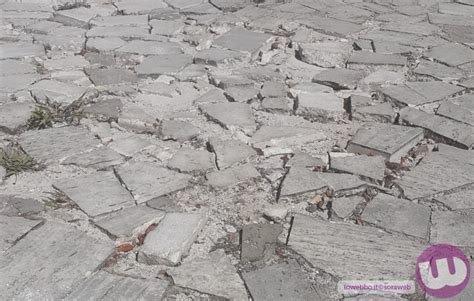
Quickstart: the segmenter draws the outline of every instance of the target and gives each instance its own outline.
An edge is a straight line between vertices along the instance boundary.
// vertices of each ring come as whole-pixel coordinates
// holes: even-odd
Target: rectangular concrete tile
[[[114,252],[114,244],[108,240],[100,240],[89,235],[69,224],[46,222],[46,224],[31,232],[14,246],[0,256],[0,290],[3,298],[12,299],[58,300],[63,298],[85,279],[87,274],[93,272],[100,267],[105,260]]]
[[[205,225],[207,221],[207,215],[198,213],[168,213],[159,224],[158,227],[147,235],[138,255],[138,261],[151,265],[162,264],[173,266],[178,265],[183,257],[187,255],[191,247],[198,235]]]
[[[385,159],[381,156],[368,156],[363,155],[359,156],[353,156],[335,157],[331,156],[330,163],[330,169],[341,172],[345,172],[356,175],[359,175],[370,178],[374,180],[382,180],[384,176],[385,168]]]
[[[296,215],[289,241],[289,247],[305,257],[312,265],[345,280],[386,279],[414,279],[416,259],[427,246],[401,235],[389,234],[369,226],[361,226],[353,224],[328,222],[320,219],[301,215]]]

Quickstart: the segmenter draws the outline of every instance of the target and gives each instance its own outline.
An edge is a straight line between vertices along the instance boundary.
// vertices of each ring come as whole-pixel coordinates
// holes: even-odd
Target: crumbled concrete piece
[[[129,192],[123,188],[119,181],[112,172],[97,172],[93,174],[77,177],[60,180],[52,185],[57,189],[64,193],[86,213],[92,217],[107,213],[123,208],[133,206],[135,203]]]
[[[182,54],[182,50],[180,45],[178,43],[172,42],[149,41],[135,40],[131,40],[121,47],[117,49],[117,52],[128,54],[153,55],[167,55],[168,59],[172,54]],[[180,56],[177,57],[180,58]]]
[[[232,130],[238,129],[242,130],[247,134],[253,134],[256,130],[256,125],[252,111],[250,106],[246,104],[242,103],[216,103],[214,104],[203,104],[200,108],[205,115],[211,120],[216,122],[223,127],[227,129]]]
[[[254,300],[278,300],[282,301],[287,300],[307,300],[326,299],[317,292],[306,275],[296,261],[290,260],[291,261],[267,266],[257,270],[243,273],[242,276]]]
[[[349,43],[341,42],[328,41],[326,42],[308,43],[304,43],[299,45],[299,54],[303,62],[325,68],[332,68],[336,67],[343,68],[351,53],[352,47]]]
[[[458,80],[461,78],[465,77],[465,72],[456,68],[450,67],[440,63],[434,62],[428,60],[424,60],[413,70],[415,74],[424,76],[428,76],[439,80],[446,81],[451,81]]]
[[[425,54],[426,57],[431,58],[451,66],[457,66],[474,60],[474,50],[464,46],[457,44],[451,43],[448,44],[437,46],[431,49],[427,52]]]
[[[65,300],[82,300],[95,299],[98,295],[103,299],[111,300],[116,299],[143,300],[161,300],[164,296],[169,283],[167,281],[155,278],[149,279],[140,279],[113,274],[103,271],[99,271],[80,284]]]
[[[186,54],[175,54],[173,55],[155,55],[146,57],[144,61],[140,64],[135,67],[135,71],[139,77],[156,77],[160,75],[174,75],[185,67],[193,62],[192,57]]]
[[[42,57],[45,53],[44,47],[42,45],[27,43],[7,43],[2,45],[2,50],[0,53],[0,60],[9,59],[21,59],[27,57]]]
[[[359,196],[349,196],[351,197],[346,197],[336,198],[332,200],[332,207],[331,207],[334,213],[338,216],[342,218],[346,218],[350,216],[359,204],[363,202],[364,200],[365,199]]]
[[[207,92],[199,97],[200,98],[195,99],[193,103],[196,105],[198,105],[202,103],[219,103],[224,102],[222,103],[227,103],[228,101],[222,90],[218,89],[212,89]]]
[[[160,132],[161,138],[165,140],[173,140],[181,142],[191,140],[196,137],[201,133],[200,129],[195,127],[191,124],[187,122],[183,121],[173,120],[163,120],[161,123]]]
[[[185,25],[184,21],[180,20],[152,20],[150,21],[150,25],[152,28],[151,33],[154,34],[166,36],[174,36],[180,33],[184,27]]]
[[[87,39],[86,45],[86,49],[90,51],[99,52],[111,52],[121,47],[126,44],[126,41],[118,37],[108,37],[104,38],[91,38]]]
[[[345,172],[366,177],[376,180],[382,180],[384,176],[385,166],[385,158],[381,156],[369,156],[361,155],[362,156],[332,157],[330,153],[331,158],[330,161],[330,169],[340,172]]]
[[[191,176],[182,174],[169,170],[154,163],[148,162],[132,162],[130,164],[118,167],[116,170],[121,179],[132,194],[138,204],[140,204],[161,196],[183,189],[188,186]]]
[[[453,143],[461,147],[468,149],[474,145],[474,136],[472,135],[473,127],[469,125],[455,121],[451,119],[440,116],[429,114],[414,108],[407,107],[400,110],[400,120],[407,124],[419,127],[429,131],[430,135],[435,137],[442,141],[444,140],[450,143]]]
[[[465,95],[455,98],[453,98],[446,102],[444,102],[437,108],[436,114],[474,126],[474,95],[470,94],[463,94]]]
[[[264,212],[263,213],[264,216],[274,221],[280,221],[284,220],[288,213],[288,211],[285,207],[281,206],[271,206],[273,207],[266,208]]]
[[[311,121],[318,121],[322,122],[343,120],[346,115],[346,112],[344,108],[344,103],[342,99],[331,93],[315,93],[313,94],[302,94],[298,95],[297,100],[298,105],[296,110],[296,114],[302,116],[307,119]]]
[[[232,50],[239,51],[243,51],[248,52],[253,54],[260,48],[269,40],[270,36],[266,34],[250,31],[240,28],[234,28],[215,40],[213,41],[213,45]]]
[[[222,140],[215,137],[211,137],[208,142],[211,149],[216,155],[216,162],[219,169],[223,169],[248,160],[256,155],[255,150],[246,144],[237,140]]]
[[[225,49],[215,48],[210,48],[201,51],[195,54],[194,59],[194,63],[197,64],[209,65],[217,67],[217,66],[231,62],[238,61],[242,61],[249,57],[244,53]]]
[[[176,202],[168,196],[163,196],[151,200],[146,203],[147,206],[152,208],[166,212],[176,212],[180,211],[180,208]]]
[[[390,231],[394,231],[421,238],[426,241],[429,231],[431,211],[429,207],[422,205],[416,204],[410,201],[393,197],[389,195],[379,193],[378,195],[367,204],[361,216],[364,221]]]
[[[239,276],[236,269],[232,264],[222,249],[219,249],[208,254],[204,257],[195,258],[191,261],[187,261],[180,266],[168,272],[174,280],[174,284],[182,287],[186,287],[216,296],[228,298],[230,300],[246,300],[248,297],[243,281]]]
[[[371,52],[359,51],[355,51],[357,52],[353,52],[347,62],[347,67],[353,69],[357,69],[364,68],[364,66],[395,66],[402,67],[408,64],[407,58],[400,55],[392,54],[383,54]]]
[[[198,150],[182,148],[168,161],[168,168],[177,170],[181,172],[190,173],[196,172],[197,173],[206,172],[215,169],[215,165],[214,158],[213,154],[205,150]]]
[[[440,202],[448,207],[453,210],[472,209],[474,208],[474,187],[471,186],[458,191],[435,197],[436,201]]]
[[[388,161],[393,162],[397,162],[413,147],[423,138],[423,130],[418,128],[412,128],[386,124],[366,124],[360,128],[349,142],[346,149],[350,152],[363,154],[371,156],[376,155],[382,156]]]
[[[443,243],[449,244],[462,247],[474,247],[474,236],[472,235],[474,232],[474,215],[471,213],[462,213],[446,211],[434,211],[431,220],[432,223],[430,235],[430,242],[434,244]]]
[[[49,164],[56,162],[60,162],[65,159],[73,155],[92,150],[100,144],[100,142],[94,135],[84,128],[78,127],[63,127],[61,128],[53,128],[36,131],[28,131],[20,135],[19,140],[21,146],[29,155],[33,157],[36,161]]]
[[[124,158],[120,154],[113,150],[109,148],[105,147],[99,147],[90,151],[82,153],[72,155],[65,159],[61,164],[66,165],[74,165],[82,167],[91,168],[98,170],[105,169],[109,167],[119,165],[124,162]]]
[[[242,226],[241,251],[241,261],[245,262],[254,261],[262,259],[266,248],[270,245],[274,246],[277,242],[278,237],[283,230],[283,226],[280,224],[250,224]]]
[[[401,179],[396,182],[403,190],[405,196],[410,199],[417,199],[427,197],[441,192],[446,191],[468,184],[472,182],[472,175],[474,168],[473,162],[474,158],[470,151],[460,149],[439,143],[439,151],[428,153],[419,164],[414,167],[411,171],[406,173]]]
[[[86,88],[75,85],[64,83],[58,81],[52,80],[43,80],[34,84],[29,88],[31,92],[33,97],[39,101],[45,102],[47,100],[51,102],[55,102],[64,105],[69,105],[81,98],[86,92]]]
[[[138,78],[133,72],[127,69],[113,68],[101,69],[93,68],[95,69],[89,68],[84,69],[88,75],[90,79],[96,86],[101,85],[110,85],[126,83],[127,84],[132,84],[137,82]]]
[[[138,255],[138,261],[152,265],[161,264],[173,266],[178,265],[183,257],[187,255],[191,247],[198,235],[205,225],[207,221],[207,216],[203,214],[193,213],[168,213],[161,221],[155,230],[151,231],[146,237],[143,245]],[[162,243],[166,240],[166,244]]]
[[[153,145],[149,140],[143,138],[138,135],[133,134],[123,138],[118,138],[113,140],[109,145],[109,147],[118,153],[128,157],[132,157],[135,154]]]
[[[18,298],[25,299],[29,298],[38,299],[63,299],[78,285],[85,279],[87,274],[92,272],[99,268],[103,263],[114,251],[113,243],[107,240],[94,238],[70,224],[61,224],[53,222],[46,223],[22,239],[0,257],[0,272],[4,280],[0,284],[0,289],[2,296],[9,299]]]
[[[94,18],[90,21],[90,25],[95,26],[129,26],[148,27],[148,17],[145,15],[115,15],[113,16],[103,16]]]
[[[397,116],[397,114],[392,107],[391,103],[385,102],[383,103],[369,106],[359,107],[354,108],[352,112],[352,116],[354,120],[369,121],[387,123],[394,123]]]
[[[361,279],[367,277],[371,279],[391,279],[398,277],[409,279],[413,274],[418,256],[427,246],[401,235],[389,234],[371,227],[342,223],[332,223],[308,216],[296,215],[289,240],[289,246],[308,260],[313,266],[325,267],[327,273],[346,279]],[[347,260],[355,261],[352,265],[347,265]],[[362,257],[367,259],[362,262],[358,259]],[[367,252],[372,255],[367,257]]]
[[[14,134],[25,128],[30,117],[35,107],[33,103],[27,103],[14,102],[0,105],[0,131],[9,134]]]
[[[213,172],[206,175],[208,181],[207,183],[212,186],[216,188],[223,188],[232,185],[236,185],[240,183],[245,182],[251,179],[257,178],[261,176],[259,172],[255,168],[252,164],[246,164],[238,166],[229,168],[224,170]]]
[[[96,225],[106,231],[110,235],[116,239],[117,238],[126,239],[138,234],[141,230],[145,230],[147,226],[153,223],[158,224],[165,214],[163,211],[158,210],[145,206],[132,206],[102,217],[97,218],[93,221]]]
[[[10,248],[11,246],[25,235],[35,227],[42,223],[42,220],[32,220],[26,219],[22,217],[17,217],[0,215],[0,225],[2,230],[0,233],[0,252],[3,252]]]
[[[365,73],[361,71],[347,69],[338,68],[334,69],[330,69],[322,72],[314,76],[312,80],[313,82],[328,86],[336,90],[347,89],[354,89],[357,87],[357,83],[365,77]]]

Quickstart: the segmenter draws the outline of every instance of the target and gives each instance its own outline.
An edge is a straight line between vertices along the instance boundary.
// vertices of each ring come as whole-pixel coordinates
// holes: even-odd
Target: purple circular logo
[[[449,298],[458,294],[466,287],[469,282],[471,274],[471,267],[467,258],[461,250],[454,246],[446,244],[437,244],[426,249],[419,257],[417,261],[416,272],[416,279],[420,287],[429,295],[438,298]]]

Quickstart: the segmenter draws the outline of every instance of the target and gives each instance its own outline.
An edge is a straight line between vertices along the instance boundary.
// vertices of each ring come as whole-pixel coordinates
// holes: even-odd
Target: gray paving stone
[[[117,49],[117,52],[122,53],[130,54],[151,55],[164,55],[169,58],[173,54],[182,54],[181,46],[177,43],[171,42],[149,41],[133,40],[128,42],[124,45]],[[179,55],[178,59],[182,57]]]
[[[353,52],[347,62],[347,67],[351,69],[356,69],[365,68],[365,66],[389,66],[402,67],[408,64],[407,58],[400,55],[392,54],[382,54],[370,52],[361,51]]]
[[[370,92],[376,91],[378,89],[383,86],[386,86],[390,84],[400,84],[404,82],[405,78],[403,74],[397,72],[380,69],[375,71],[371,73],[362,80],[360,86],[362,90]]]
[[[140,64],[135,67],[135,71],[139,77],[156,77],[160,75],[174,75],[185,67],[193,62],[192,57],[186,54],[176,54],[172,55],[163,55],[149,56]]]
[[[177,203],[170,197],[168,196],[163,196],[151,200],[146,203],[147,206],[157,210],[160,210],[166,212],[178,212],[181,210]]]
[[[138,204],[146,202],[158,197],[183,189],[188,186],[190,177],[191,176],[182,174],[169,170],[154,163],[146,162],[133,162],[125,166],[122,166],[116,169],[117,172],[129,191],[130,191]]]
[[[428,237],[430,222],[431,211],[429,207],[413,203],[413,202],[403,199],[399,199],[388,195],[380,193],[368,203],[361,216],[364,221],[382,228],[389,231],[394,231],[421,238],[426,240]]]
[[[352,174],[367,177],[376,180],[382,180],[384,176],[385,166],[385,158],[381,156],[367,156],[363,155],[359,156],[331,156],[335,153],[330,153],[331,158],[330,161],[330,169],[340,172],[344,172]]]
[[[425,104],[431,102],[427,98],[405,85],[401,85],[399,86],[395,86],[383,87],[380,91],[383,95],[385,101],[390,101],[396,104],[407,105],[412,105],[416,106]]]
[[[210,90],[192,102],[196,105],[204,103],[219,103],[223,102],[224,103],[228,102],[228,101],[222,90],[218,89],[214,89]]]
[[[152,0],[126,0],[124,1],[116,2],[114,3],[120,12],[121,10],[125,15],[138,14],[147,14],[156,9],[166,8],[167,4],[163,1],[159,0],[160,1]]]
[[[452,44],[447,44],[434,47],[424,54],[427,57],[432,58],[436,60],[451,66],[457,66],[474,60],[474,50],[464,46],[458,44],[450,43]]]
[[[433,13],[428,13],[428,18],[430,23],[435,24],[447,25],[466,26],[474,26],[474,17],[458,16],[445,14]]]
[[[36,73],[36,69],[35,66],[29,63],[13,59],[6,59],[8,60],[4,60],[0,61],[0,76],[4,76],[22,74]]]
[[[216,296],[228,298],[230,300],[244,300],[248,299],[246,290],[244,284],[237,271],[225,254],[223,250],[219,249],[208,254],[204,257],[195,258],[191,261],[187,261],[180,266],[168,272],[174,280],[175,285],[189,288]]]
[[[390,22],[382,25],[382,30],[394,31],[403,32],[421,35],[427,36],[429,35],[433,35],[440,31],[439,27],[436,26],[427,22],[410,23],[404,22]]]
[[[331,41],[326,42],[310,43],[303,43],[299,45],[299,54],[303,62],[325,68],[344,67],[346,62],[350,56],[352,50],[352,46],[348,43]]]
[[[246,144],[240,141],[236,140],[222,140],[216,137],[211,137],[208,142],[211,150],[215,153],[216,157],[216,162],[219,169],[223,169],[234,165],[243,162],[248,162],[248,160],[256,155],[255,150]]]
[[[123,108],[123,102],[118,98],[112,98],[108,99],[104,99],[84,107],[82,113],[88,116],[98,119],[99,121],[103,121],[118,120],[118,119]]]
[[[94,27],[89,30],[86,34],[87,38],[106,37],[108,38],[113,37],[127,39],[143,39],[147,37],[149,33],[149,29],[146,27],[124,26],[101,26],[99,27]]]
[[[89,151],[83,153],[73,154],[60,163],[66,165],[74,165],[82,167],[91,168],[98,170],[106,169],[106,168],[122,164],[124,162],[124,158],[120,154],[113,150],[109,148],[105,147],[99,147]]]
[[[201,133],[200,129],[187,122],[183,121],[173,120],[163,120],[161,123],[160,132],[161,138],[165,140],[173,140],[181,142],[191,140],[196,137]]]
[[[86,300],[95,299],[99,297],[104,300],[115,300],[119,299],[138,300],[161,300],[164,296],[169,283],[167,281],[155,278],[149,279],[140,279],[113,274],[103,271],[98,271],[98,272],[84,281],[78,286],[74,290],[65,300]]]
[[[17,74],[15,75],[4,76],[0,77],[0,92],[5,93],[13,93],[21,90],[26,89],[32,84],[37,81],[41,79],[41,75],[37,74]]]
[[[147,226],[153,223],[158,223],[164,217],[165,213],[162,211],[145,206],[133,206],[95,219],[94,224],[106,231],[110,235],[115,238],[126,239],[136,235],[141,231],[144,231]]]
[[[344,37],[347,35],[353,34],[359,32],[365,28],[360,25],[349,22],[337,20],[336,19],[328,18],[312,15],[311,17],[301,18],[298,22],[304,25],[317,31],[324,32],[322,33],[336,35],[340,37]]]
[[[390,123],[394,123],[397,116],[397,114],[394,110],[392,106],[388,101],[383,103],[367,106],[363,106],[354,108],[351,115],[354,120],[368,121],[375,122]]]
[[[464,87],[472,89],[473,87],[474,89],[474,76],[473,78],[467,79],[461,82],[460,85]]]
[[[91,38],[87,39],[86,46],[87,50],[91,51],[100,52],[111,52],[121,47],[126,44],[126,41],[118,37],[109,37],[105,38]]]
[[[239,166],[228,168],[224,170],[213,172],[206,175],[207,183],[213,187],[218,188],[222,188],[227,187],[232,185],[236,185],[253,179],[261,177],[260,173],[258,172],[252,164],[245,164]]]
[[[438,12],[442,14],[459,15],[463,16],[474,17],[474,7],[472,7],[468,5],[464,5],[456,3],[439,3],[439,5]]]
[[[262,110],[272,113],[286,113],[292,111],[293,107],[291,103],[291,101],[286,98],[282,97],[278,97],[280,98],[266,98],[262,100],[261,105]]]
[[[434,244],[440,243],[444,243],[462,247],[474,247],[474,215],[471,213],[462,213],[446,211],[434,211],[431,218],[432,223],[430,235],[430,242]]]
[[[249,103],[258,98],[258,89],[252,86],[232,86],[234,87],[229,87],[225,89],[225,96],[232,102]]]
[[[426,246],[405,236],[386,233],[372,227],[343,223],[332,223],[308,216],[296,215],[289,241],[289,247],[305,257],[313,266],[321,268],[335,276],[347,279],[391,279],[398,277],[411,280],[414,276],[413,271],[416,264],[416,259]],[[367,256],[368,252],[372,256]],[[360,258],[365,258],[361,262]],[[348,265],[349,260],[352,264]]]
[[[128,130],[138,133],[155,133],[157,129],[158,125],[157,119],[146,112],[141,108],[134,105],[124,106],[121,112],[118,119],[118,124],[122,127]]]
[[[247,6],[251,1],[247,0],[210,0],[210,3],[221,10],[225,12],[233,12],[243,8]]]
[[[38,299],[63,299],[78,285],[85,279],[87,274],[92,272],[99,268],[103,263],[114,251],[113,242],[106,240],[101,240],[92,237],[70,224],[61,224],[53,222],[45,222],[47,223],[32,232],[3,254],[0,258],[0,269],[2,277],[0,288],[3,297],[10,299],[14,298],[23,299],[33,298]]]
[[[109,145],[110,148],[119,153],[127,157],[131,157],[136,154],[145,149],[154,145],[150,141],[138,135],[133,134],[128,136],[114,139]]]
[[[250,31],[240,28],[234,28],[220,37],[213,41],[213,45],[232,50],[239,51],[243,51],[251,53],[255,53],[258,49],[262,47],[270,37],[269,35],[262,33]]]
[[[407,106],[400,111],[400,120],[407,124],[425,129],[433,136],[439,140],[455,144],[466,149],[471,148],[474,143],[474,137],[470,134],[473,130],[473,127],[444,117],[430,114],[424,112]]]
[[[238,129],[243,131],[247,134],[253,134],[256,130],[256,125],[251,107],[249,105],[242,103],[216,103],[214,104],[205,104],[199,107],[201,110],[207,117],[209,119],[216,122],[223,127],[230,130],[234,130]]]
[[[60,23],[64,25],[78,27],[87,29],[90,20],[95,17],[99,15],[99,12],[95,9],[83,7],[79,7],[70,9],[57,11],[54,16],[54,21]]]
[[[168,163],[168,168],[177,170],[181,172],[188,173],[201,173],[210,171],[215,169],[214,155],[206,150],[198,150],[182,148],[176,153],[175,153]]]
[[[138,77],[133,72],[127,69],[113,68],[102,69],[90,68],[86,68],[85,70],[89,77],[92,82],[97,86],[102,85],[127,84],[132,84],[138,82]]]
[[[470,151],[467,151],[443,144],[439,144],[439,151],[430,153],[415,167],[411,171],[406,173],[401,179],[396,181],[403,190],[406,197],[410,199],[417,199],[422,198],[468,184],[473,182],[471,177],[474,167],[473,162],[473,156]]]
[[[49,70],[57,70],[61,71],[68,70],[81,69],[89,65],[89,62],[82,56],[65,56],[67,57],[53,58],[49,60],[45,60],[43,63],[44,67]]]
[[[33,199],[22,198],[16,197],[12,195],[0,195],[0,215],[4,215],[14,217],[24,216],[28,217],[39,213],[44,210],[44,205],[38,201]]]
[[[350,152],[363,154],[371,156],[376,155],[382,156],[388,161],[393,162],[397,162],[413,147],[423,138],[423,129],[405,127],[386,124],[374,124],[366,124],[360,128],[349,142],[346,149]]]
[[[314,76],[312,80],[313,82],[317,83],[331,87],[336,90],[347,89],[354,89],[357,87],[357,83],[365,77],[365,73],[361,71],[339,68],[334,69],[330,69],[322,72]]]
[[[435,197],[436,201],[440,202],[444,204],[453,210],[472,209],[474,208],[474,186],[471,185],[467,187],[454,192],[449,193],[444,195],[438,196]]]
[[[285,83],[284,82],[276,81],[268,81],[263,84],[263,85],[258,95],[262,98],[277,98],[286,97],[287,95],[287,88]]]
[[[42,220],[31,220],[20,217],[8,216],[0,215],[0,225],[2,229],[0,233],[0,252],[4,252],[34,228],[41,224]]]
[[[243,273],[242,276],[248,288],[250,293],[254,300],[302,300],[315,300],[320,298],[319,294],[312,285],[308,277],[303,271],[296,261],[290,260],[292,261],[271,265],[269,265],[257,270]]]
[[[283,229],[283,226],[280,224],[247,224],[242,227],[241,250],[240,258],[242,262],[247,262],[256,261],[262,259],[267,248],[275,247],[279,236]]]
[[[148,27],[148,17],[145,15],[115,15],[113,16],[105,16],[97,17],[93,19],[88,23],[93,26],[129,26]]]
[[[180,20],[150,20],[150,25],[152,29],[151,33],[154,34],[173,37],[181,32],[185,25],[184,21]]]
[[[346,112],[344,108],[344,101],[340,98],[334,94],[330,93],[316,93],[312,94],[302,94],[298,95],[297,100],[298,106],[295,113],[302,116],[307,119],[311,121],[327,122],[328,121],[338,121],[343,120],[346,116]]]
[[[100,141],[86,129],[81,127],[64,127],[60,128],[53,128],[36,131],[28,131],[20,135],[19,142],[22,148],[37,161],[48,164],[62,161],[70,156],[91,150],[100,145]]]
[[[433,77],[433,78],[444,81],[451,81],[458,80],[466,76],[465,72],[456,68],[449,67],[443,64],[432,62],[427,60],[423,60],[414,70],[414,73],[418,75]]]
[[[44,55],[45,51],[43,46],[38,44],[24,43],[7,43],[2,45],[0,55],[0,59],[21,59],[25,57],[40,57]]]
[[[55,182],[53,186],[64,193],[86,213],[92,217],[111,212],[126,207],[134,206],[134,201],[129,192],[123,188],[119,181],[112,172],[96,172],[96,173],[88,175],[65,179]]]
[[[188,254],[190,248],[205,225],[208,217],[204,214],[194,213],[168,213],[159,224],[156,229],[150,232],[146,237],[143,245],[138,255],[138,261],[144,263],[153,265],[160,264],[175,266],[180,263],[182,258]],[[163,240],[168,243],[163,244]]]
[[[453,42],[459,43],[463,43],[471,48],[474,44],[474,35],[473,30],[474,24],[469,25],[471,26],[449,25],[444,25],[443,28],[444,33],[446,34],[446,38]],[[471,17],[471,19],[474,19],[474,17]]]
[[[318,157],[314,157],[307,153],[299,151],[296,151],[292,157],[286,162],[285,167],[291,167],[295,166],[309,168],[313,169],[321,167],[320,168],[324,167],[325,168],[327,164],[320,158]]]
[[[332,200],[332,209],[339,217],[344,218],[348,217],[351,215],[358,205],[364,201],[364,198],[363,198],[359,196],[349,196],[351,197],[346,197],[336,198]]]
[[[25,103],[14,102],[0,105],[0,132],[2,132],[10,134],[14,134],[25,128],[28,120],[34,110],[35,106],[31,103]]]
[[[86,88],[78,86],[73,84],[65,83],[54,80],[42,80],[32,85],[29,89],[33,97],[39,101],[45,102],[47,100],[50,102],[56,103],[67,106],[73,103],[82,97],[86,92]]]
[[[232,62],[237,62],[246,60],[249,56],[244,53],[240,52],[231,50],[216,48],[211,48],[200,51],[194,55],[194,64],[202,64],[206,65],[217,66],[216,67],[220,65],[225,64]]]
[[[375,41],[374,44],[374,48],[376,53],[387,54],[406,54],[415,53],[417,49],[411,46],[399,44],[400,43],[394,42],[381,40],[379,41]]]
[[[474,126],[474,94],[464,94],[462,96],[448,100],[447,102],[443,102],[437,109],[436,114],[462,122],[472,126]]]

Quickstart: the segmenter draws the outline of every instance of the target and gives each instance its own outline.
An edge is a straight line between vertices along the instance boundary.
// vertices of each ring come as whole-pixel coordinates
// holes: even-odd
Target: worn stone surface
[[[384,54],[369,52],[361,51],[357,51],[352,53],[352,54],[348,60],[347,63],[350,68],[356,69],[360,68],[365,65],[380,65],[385,66],[389,65],[398,66],[405,66],[407,63],[407,58],[400,55],[392,54]]]
[[[194,138],[200,134],[200,130],[187,122],[175,120],[165,120],[161,123],[160,132],[162,136],[166,141],[167,139],[179,141],[185,141],[190,140]]]
[[[215,153],[217,166],[220,170],[234,165],[238,163],[244,162],[256,155],[256,151],[249,146],[237,140],[222,140],[216,137],[212,137],[208,142],[213,152]]]
[[[368,156],[364,155],[358,156],[346,156],[342,157],[336,156],[330,156],[330,169],[340,172],[344,172],[362,176],[375,180],[382,180],[384,176],[385,166],[385,161],[384,157],[380,156]]]
[[[188,65],[192,63],[192,57],[188,55],[184,54],[178,54],[174,55],[170,55],[150,56],[145,59],[141,64],[135,67],[135,71],[139,77],[156,77],[160,75],[171,75],[175,74],[181,70]]]
[[[0,223],[2,230],[0,234],[0,251],[4,252],[25,235],[35,227],[39,225],[43,220],[31,220],[20,217],[8,216],[0,215]]]
[[[181,259],[186,256],[191,246],[192,245],[207,221],[207,215],[195,213],[168,213],[159,224],[157,228],[148,234],[138,255],[138,260],[147,264],[162,264],[174,266],[180,263]],[[168,243],[163,244],[163,240]]]
[[[262,33],[250,31],[240,28],[234,28],[220,37],[213,41],[213,45],[228,49],[230,50],[241,51],[252,53],[256,52],[270,37],[269,35]]]
[[[28,119],[31,117],[31,114],[34,110],[34,106],[32,103],[28,103],[11,103],[0,105],[0,131],[10,134],[13,134],[26,127]]]
[[[283,229],[282,224],[249,224],[242,227],[241,249],[241,253],[240,257],[243,262],[255,261],[260,259],[264,256],[265,249],[275,245],[279,236]]]
[[[210,170],[215,169],[215,163],[213,154],[205,150],[197,150],[181,148],[176,154],[175,153],[168,163],[169,168],[177,170],[181,172],[190,173],[197,172],[195,173],[205,172]]]
[[[352,48],[350,44],[341,42],[334,42],[330,41],[328,42],[310,43],[306,43],[299,45],[300,47],[299,53],[301,60],[307,63],[315,65],[326,68],[340,67],[344,67],[346,62],[350,55]]]
[[[55,222],[46,222],[46,223],[22,239],[0,257],[0,269],[3,280],[0,284],[3,298],[64,299],[72,290],[74,286],[78,285],[85,279],[87,274],[96,270],[113,251],[113,245],[111,241],[97,239],[92,237],[69,224],[63,224]],[[36,250],[32,254],[31,250]]]
[[[362,79],[366,75],[362,72],[357,70],[343,69],[335,68],[337,69],[330,69],[322,72],[318,74],[313,78],[313,82],[318,83],[329,86],[336,90],[347,89],[353,89],[357,86],[357,82]]]
[[[82,97],[86,91],[85,87],[81,87],[73,84],[64,83],[54,80],[43,80],[33,84],[30,88],[33,97],[38,100],[43,102],[47,100],[49,101],[58,103],[62,105],[69,105],[73,103]]]
[[[455,98],[453,98],[448,101],[441,104],[437,109],[436,114],[473,126],[474,126],[474,95],[465,94],[465,95]]]
[[[429,58],[435,59],[435,60],[451,66],[457,66],[474,60],[474,51],[467,47],[457,44],[446,44],[444,45],[436,46],[428,51],[425,55]]]
[[[256,125],[252,111],[249,105],[241,103],[217,103],[215,104],[205,104],[200,107],[203,113],[212,121],[216,122],[227,129],[232,130],[238,129],[243,131],[248,134],[253,134],[256,130]]]
[[[362,197],[358,196],[353,196],[349,197],[345,197],[337,198],[332,201],[332,209],[339,217],[344,218],[348,217],[353,213],[357,206],[363,202],[364,200]]]
[[[474,234],[474,215],[471,213],[461,213],[445,211],[434,211],[432,217],[432,223],[430,235],[430,242],[434,244],[439,243],[445,243],[462,247],[468,247],[472,248],[474,245],[473,232]]]
[[[213,172],[206,175],[208,185],[218,188],[228,187],[226,186],[235,185],[256,178],[260,177],[260,175],[253,165],[252,167],[250,163],[230,168],[220,171]]]
[[[375,279],[393,279],[393,277],[403,277],[407,279],[413,278],[416,259],[424,249],[425,245],[400,235],[388,234],[371,227],[354,225],[343,223],[330,223],[310,216],[296,215],[294,221],[289,242],[290,247],[301,254],[316,267],[325,267],[326,271],[336,276],[348,279],[364,279],[368,277]],[[354,264],[346,265],[347,260],[353,260]],[[369,251],[373,256],[365,256]],[[367,258],[360,262],[360,257]]]
[[[134,197],[137,203],[143,203],[153,199],[185,188],[188,184],[190,176],[182,174],[172,171],[153,163],[145,162],[133,162],[131,163],[120,167],[116,169],[118,174]]]
[[[346,112],[343,105],[343,100],[334,94],[328,93],[316,93],[312,94],[302,94],[298,95],[297,100],[298,106],[296,110],[296,114],[300,115],[312,121],[321,121],[326,122],[330,120],[334,120],[336,121],[344,119]]]
[[[85,69],[90,78],[93,83],[98,86],[102,85],[106,85],[128,83],[134,83],[138,81],[137,77],[132,71],[125,69],[111,68],[106,69]]]
[[[243,282],[236,270],[227,257],[223,250],[219,249],[210,253],[206,256],[187,261],[180,266],[169,272],[175,284],[182,287],[186,287],[217,296],[224,297],[233,300],[243,300],[248,298],[246,290]]]
[[[24,216],[29,217],[38,214],[44,210],[44,205],[40,202],[33,199],[21,198],[10,195],[0,195],[0,214],[3,215],[15,217]]]
[[[447,194],[435,197],[436,201],[438,201],[442,203],[451,209],[455,210],[470,209],[474,208],[474,190],[471,184],[471,186],[461,189],[455,192],[447,193]]]
[[[87,152],[72,155],[65,159],[61,164],[68,165],[75,165],[83,167],[92,168],[99,170],[105,169],[109,167],[118,165],[122,163],[124,159],[120,154],[109,148],[105,147],[99,147]]]

